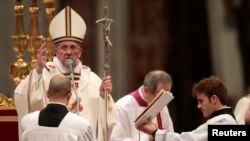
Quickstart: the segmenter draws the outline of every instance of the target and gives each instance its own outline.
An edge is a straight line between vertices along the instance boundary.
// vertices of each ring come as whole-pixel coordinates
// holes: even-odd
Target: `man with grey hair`
[[[91,141],[96,140],[93,133],[89,122],[85,119],[73,113],[69,112],[66,105],[67,105],[71,96],[71,83],[70,79],[66,76],[60,74],[53,76],[49,84],[49,88],[46,94],[49,99],[49,104],[45,108],[40,111],[33,112],[23,117],[21,123],[23,131],[22,140],[24,141],[32,139],[35,135],[36,140],[40,140],[40,138],[47,138],[49,140],[55,139],[64,140],[68,140],[70,136],[74,135],[75,132],[77,137],[79,141]],[[46,135],[45,137],[41,136]]]
[[[111,137],[111,141],[122,141],[127,140],[140,141],[138,140],[148,141],[152,139],[152,137],[136,129],[134,122],[137,117],[146,109],[149,103],[153,100],[157,93],[158,93],[163,89],[166,91],[171,91],[172,85],[172,79],[170,75],[164,71],[160,70],[155,70],[150,72],[145,76],[143,84],[140,88],[123,97],[116,102],[114,107],[114,111],[117,121],[112,132]],[[153,120],[154,124],[161,129],[167,129],[170,131],[174,131],[172,120],[169,113],[167,106],[165,106],[157,115]]]
[[[101,141],[106,141],[112,131],[113,126],[115,122],[112,111],[114,102],[111,94],[112,90],[112,82],[110,76],[105,76],[101,79],[100,77],[81,61],[81,57],[83,57],[84,48],[82,46],[87,28],[85,23],[81,16],[74,10],[71,7],[67,6],[54,17],[50,23],[49,30],[53,43],[55,44],[53,60],[47,62],[48,50],[44,44],[37,50],[37,60],[36,67],[32,69],[29,75],[18,84],[14,92],[14,97],[16,108],[18,114],[19,134],[20,138],[22,131],[20,127],[20,122],[22,117],[31,112],[44,108],[48,103],[48,99],[45,94],[48,89],[49,82],[52,77],[58,74],[62,74],[71,78],[72,84],[72,95],[68,105],[68,107],[74,107],[70,105],[77,104],[75,112],[79,115],[87,119],[90,123],[95,136]],[[81,102],[77,102],[79,98]]]

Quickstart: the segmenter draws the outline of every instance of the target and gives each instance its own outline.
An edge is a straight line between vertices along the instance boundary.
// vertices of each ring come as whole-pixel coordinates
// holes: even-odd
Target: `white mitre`
[[[58,44],[63,41],[75,41],[81,44],[83,43],[83,41],[86,31],[86,25],[84,21],[79,14],[76,13],[71,7],[67,6],[63,9],[63,10],[58,13],[52,20],[49,27],[49,31],[53,42],[55,43],[53,44]]]

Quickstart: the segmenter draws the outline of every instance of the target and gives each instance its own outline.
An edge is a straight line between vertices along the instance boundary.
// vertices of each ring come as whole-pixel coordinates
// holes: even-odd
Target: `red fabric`
[[[0,116],[17,116],[17,114],[16,110],[12,109],[14,110],[10,109],[12,110],[1,109],[0,112]]]
[[[16,141],[20,140],[18,138],[18,122],[16,121],[2,121],[0,120],[0,139],[2,141]],[[17,113],[16,110],[6,110],[1,109],[0,112],[0,118],[4,116],[4,117],[8,116],[6,117],[13,117],[11,116],[17,117]],[[8,120],[8,118],[6,119]]]
[[[12,122],[0,121],[0,140],[3,141],[16,141],[20,140],[18,138],[18,123],[16,122]]]
[[[159,112],[157,115],[157,119],[158,127],[159,129],[163,129],[162,125],[161,114]]]

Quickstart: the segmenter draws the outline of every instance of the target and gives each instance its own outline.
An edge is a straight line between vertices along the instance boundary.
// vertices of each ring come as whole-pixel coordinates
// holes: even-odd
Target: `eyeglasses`
[[[79,47],[75,46],[60,46],[62,47],[57,47],[57,49],[64,53],[68,51],[68,50],[73,53],[75,53],[79,51]]]

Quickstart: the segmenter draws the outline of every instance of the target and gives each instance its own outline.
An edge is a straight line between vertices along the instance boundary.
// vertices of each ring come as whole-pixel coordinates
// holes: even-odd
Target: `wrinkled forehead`
[[[69,46],[74,46],[80,48],[81,48],[81,44],[78,43],[73,41],[65,41],[60,43],[56,46],[58,47]]]

